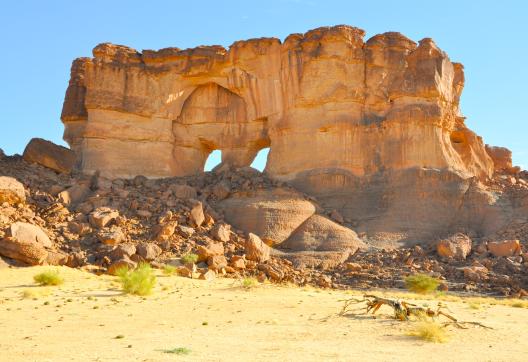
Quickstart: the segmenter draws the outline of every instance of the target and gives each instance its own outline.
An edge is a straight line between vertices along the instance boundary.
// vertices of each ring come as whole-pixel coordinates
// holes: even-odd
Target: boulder
[[[169,188],[177,198],[182,199],[194,199],[197,197],[197,193],[195,188],[187,185],[173,184],[169,186]]]
[[[505,241],[488,242],[487,246],[488,250],[493,256],[500,257],[504,257],[517,255],[521,255],[521,246],[519,240],[503,240]]]
[[[228,265],[227,260],[224,255],[212,255],[214,256],[210,256],[207,260],[207,263],[210,269],[216,270],[220,270]]]
[[[213,238],[217,240],[222,242],[226,242],[230,240],[231,230],[231,226],[228,224],[220,223],[222,224],[216,224],[210,233]]]
[[[48,252],[41,243],[34,240],[20,240],[15,238],[7,237],[0,240],[0,255],[31,265],[42,265],[46,260]]]
[[[110,229],[106,230],[101,230],[97,233],[97,237],[101,243],[108,245],[115,245],[120,243],[126,239],[126,237],[124,233],[120,227],[114,225]]]
[[[168,221],[164,223],[159,225],[159,229],[156,236],[156,239],[162,241],[168,240],[174,233],[177,225],[178,225],[177,221]]]
[[[179,266],[177,270],[179,276],[191,278],[193,277],[193,270],[190,268],[186,266]]]
[[[446,239],[439,240],[436,245],[436,249],[439,256],[443,258],[453,258],[459,260],[465,260],[471,251],[472,245],[472,241],[466,234],[458,233]]]
[[[80,183],[72,186],[67,189],[60,192],[58,194],[59,201],[66,205],[76,205],[84,202],[91,192],[90,186],[86,183]]]
[[[116,260],[125,258],[129,258],[136,253],[136,246],[132,243],[123,243],[118,245],[111,251],[109,255],[112,260]]]
[[[486,144],[485,149],[487,153],[491,158],[493,162],[495,171],[511,173],[515,173],[521,170],[517,167],[513,167],[512,162],[512,152],[508,149],[504,147],[499,147],[487,145]]]
[[[222,200],[228,197],[231,191],[231,189],[228,183],[224,181],[213,186],[212,191],[213,195],[215,196],[217,200]]]
[[[119,215],[119,211],[111,209],[107,207],[99,207],[89,215],[89,221],[92,226],[100,229],[108,225],[111,221],[115,220]]]
[[[341,251],[348,250],[353,254],[360,248],[364,248],[365,244],[360,240],[354,231],[338,224],[321,215],[313,215],[297,228],[289,238],[279,246],[281,250],[290,251]]]
[[[212,270],[210,269],[200,274],[199,279],[205,280],[208,281],[213,281],[216,277],[216,273]]]
[[[321,275],[317,280],[317,285],[322,288],[330,288],[332,285],[332,280],[329,276],[325,275]]]
[[[92,229],[88,223],[86,223],[75,221],[73,221],[68,223],[68,227],[69,231],[80,236],[83,236],[88,234],[92,232]]]
[[[231,259],[229,265],[235,269],[242,270],[246,268],[246,261],[244,257],[236,255],[234,255]]]
[[[201,226],[204,221],[205,221],[205,217],[202,204],[201,202],[196,200],[192,200],[192,205],[193,205],[190,212],[190,219],[193,224],[197,227]]]
[[[194,234],[195,230],[191,227],[180,225],[178,226],[179,234],[182,236],[186,238],[188,238],[192,236]]]
[[[16,222],[11,224],[7,231],[7,235],[21,242],[35,242],[47,248],[52,248],[52,243],[50,239],[46,233],[38,226],[31,224],[23,222]]]
[[[210,243],[205,246],[199,245],[197,248],[198,261],[200,262],[203,261],[207,261],[210,257],[215,256],[221,255],[223,256],[225,251],[222,243]]]
[[[28,162],[32,163],[36,163],[60,173],[69,173],[74,168],[76,160],[76,155],[72,150],[55,144],[46,140],[38,138],[33,138],[26,147],[23,154],[23,159]]]
[[[69,255],[62,252],[50,251],[49,250],[46,258],[45,263],[45,264],[52,265],[65,265],[67,264],[69,259]]]
[[[257,269],[263,272],[272,280],[276,282],[277,282],[281,281],[284,277],[285,275],[284,271],[280,269],[277,265],[265,264],[258,264]]]
[[[153,243],[143,242],[137,245],[136,250],[137,248],[136,253],[144,259],[148,261],[151,261],[157,258],[162,252],[161,248],[157,245]]]
[[[245,243],[245,250],[246,258],[253,261],[258,262],[264,262],[270,259],[271,248],[267,245],[256,235],[252,233],[249,233],[248,237]]]
[[[14,178],[5,176],[0,176],[0,204],[6,202],[9,204],[14,205],[18,203],[24,203],[26,199],[25,192],[23,184]]]
[[[220,208],[224,211],[225,220],[238,229],[256,234],[269,245],[279,245],[284,241],[306,220],[315,213],[315,206],[298,193],[294,191],[278,189],[273,191],[266,191],[264,190],[253,192],[247,195],[239,193],[235,194],[219,203]]]
[[[486,267],[478,265],[474,265],[476,266],[472,266],[463,268],[464,276],[467,280],[478,283],[483,281],[487,279],[489,271]]]

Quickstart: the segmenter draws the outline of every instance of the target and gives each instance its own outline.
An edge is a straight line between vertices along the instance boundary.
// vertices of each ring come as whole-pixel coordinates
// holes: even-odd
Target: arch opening
[[[270,147],[266,147],[259,150],[255,157],[250,166],[262,172],[263,172],[266,167],[267,164]]]
[[[222,151],[217,149],[218,150],[213,150],[208,156],[204,165],[204,167],[203,171],[205,172],[212,171],[216,166],[220,165],[220,164],[222,160]]]

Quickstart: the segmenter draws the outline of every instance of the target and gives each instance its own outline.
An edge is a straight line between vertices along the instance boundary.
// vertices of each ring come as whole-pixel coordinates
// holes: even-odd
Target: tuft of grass
[[[258,284],[258,282],[256,278],[247,277],[243,279],[242,278],[241,284],[242,288],[249,290],[257,286]]]
[[[198,260],[198,255],[193,253],[188,253],[190,254],[186,254],[181,257],[181,261],[185,264],[196,263]]]
[[[440,284],[440,281],[437,279],[425,274],[414,274],[416,275],[407,276],[404,280],[406,288],[411,291],[416,293],[423,294],[428,294],[434,292]]]
[[[177,268],[175,266],[166,264],[168,265],[165,265],[162,270],[164,275],[171,275],[176,274],[177,270]]]
[[[472,309],[477,310],[481,309],[481,308],[480,304],[475,302],[471,302],[470,304],[469,302],[469,308]]]
[[[448,336],[445,329],[442,326],[435,322],[427,321],[422,321],[417,324],[408,334],[408,335],[416,337],[429,342],[438,343],[443,343],[448,340]]]
[[[191,350],[185,347],[178,347],[172,349],[162,350],[163,353],[173,354],[180,355],[187,355],[191,353]]]
[[[511,303],[511,306],[517,308],[528,308],[528,302],[518,301],[514,301],[516,302]]]
[[[138,295],[142,296],[151,294],[152,290],[156,284],[156,277],[150,265],[146,263],[141,263],[135,270],[129,271],[128,268],[121,268],[117,270],[116,274],[120,281],[123,289],[126,293]]]
[[[50,270],[38,274],[33,277],[34,281],[39,284],[42,285],[51,286],[55,286],[60,285],[64,283],[64,280],[57,270]]]
[[[40,292],[41,291],[30,289],[26,289],[22,291],[21,296],[24,299],[32,299],[36,300],[37,299],[44,294]],[[47,294],[49,294],[48,292]]]

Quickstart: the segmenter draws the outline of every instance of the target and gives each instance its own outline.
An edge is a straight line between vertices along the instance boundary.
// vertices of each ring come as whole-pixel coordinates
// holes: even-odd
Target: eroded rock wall
[[[473,176],[483,177],[491,175],[494,166],[481,140],[464,126],[458,104],[464,81],[462,65],[453,62],[429,39],[423,39],[417,44],[398,33],[387,33],[375,36],[364,43],[362,30],[345,25],[312,30],[304,34],[291,34],[282,44],[278,39],[267,38],[236,42],[227,50],[219,46],[213,46],[182,50],[175,48],[138,52],[131,48],[109,44],[98,45],[93,52],[95,58],[80,58],[73,63],[71,81],[66,96],[62,118],[66,128],[65,138],[78,153],[82,170],[89,173],[97,170],[110,177],[124,177],[142,174],[150,177],[179,176],[201,172],[208,154],[215,149],[222,150],[223,162],[239,166],[248,166],[261,148],[272,147],[266,169],[274,177],[291,180],[307,170],[342,169],[358,176],[369,175],[386,169],[397,170],[415,167],[448,168]]]
[[[220,46],[204,46],[183,50],[177,48],[137,51],[131,48],[105,43],[93,49],[94,58],[80,58],[74,61],[62,115],[65,128],[64,138],[76,152],[80,169],[86,173],[100,172],[104,177],[132,177],[140,174],[151,178],[192,175],[202,172],[208,155],[215,149],[221,150],[223,164],[241,167],[250,165],[259,150],[270,147],[266,171],[272,177],[290,182],[301,190],[317,196],[324,206],[340,210],[348,223],[366,231],[387,231],[408,236],[409,230],[419,237],[451,228],[460,223],[460,212],[473,202],[467,195],[471,186],[492,176],[497,152],[490,157],[481,139],[464,125],[464,117],[460,114],[459,101],[464,83],[463,65],[454,62],[428,38],[415,42],[398,33],[392,32],[377,35],[364,42],[364,30],[344,25],[314,29],[304,34],[291,34],[283,42],[273,37],[234,42],[228,50]],[[490,199],[480,195],[477,200]]]

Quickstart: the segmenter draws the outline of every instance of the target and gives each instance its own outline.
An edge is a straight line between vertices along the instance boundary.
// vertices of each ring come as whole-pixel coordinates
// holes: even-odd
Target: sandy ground
[[[475,327],[465,330],[449,328],[450,340],[442,344],[426,342],[406,334],[416,323],[395,321],[389,318],[392,309],[382,307],[378,319],[359,315],[337,316],[342,304],[339,300],[358,293],[263,285],[248,291],[238,287],[231,279],[218,279],[212,282],[160,276],[155,293],[145,298],[121,294],[114,277],[97,276],[74,269],[60,268],[66,282],[60,287],[39,287],[34,284],[32,276],[47,268],[35,267],[18,269],[0,269],[0,361],[306,361],[432,361],[526,361],[528,353],[528,309],[497,304],[492,300],[481,302],[479,306],[464,300],[446,302],[458,319],[478,321],[495,329],[491,330]],[[178,347],[190,349],[190,354],[180,355],[165,352]],[[432,305],[434,301],[423,301]]]

